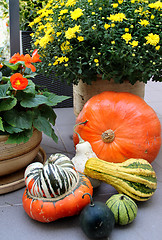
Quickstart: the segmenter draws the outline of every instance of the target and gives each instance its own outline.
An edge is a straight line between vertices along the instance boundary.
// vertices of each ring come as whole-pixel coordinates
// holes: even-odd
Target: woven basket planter
[[[32,137],[30,138],[28,142],[19,144],[7,144],[5,143],[8,137],[5,135],[1,135],[0,138],[0,176],[2,176],[10,174],[19,170],[25,167],[33,161],[33,160],[36,156],[39,150],[41,141],[42,139],[42,133],[35,129],[34,129]]]

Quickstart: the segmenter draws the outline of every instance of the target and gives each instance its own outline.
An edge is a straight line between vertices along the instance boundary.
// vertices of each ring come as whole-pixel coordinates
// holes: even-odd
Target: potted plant
[[[161,50],[160,46],[161,24],[160,10],[162,5],[160,1],[150,1],[138,0],[126,1],[120,0],[116,1],[92,0],[72,0],[58,1],[50,0],[44,9],[38,11],[38,16],[30,25],[34,31],[32,36],[34,43],[33,47],[37,47],[42,59],[42,64],[38,67],[40,71],[43,69],[49,73],[54,70],[56,74],[68,82],[78,86],[81,82],[87,86],[94,82],[97,84],[96,80],[98,75],[102,78],[100,86],[97,85],[97,90],[103,86],[104,90],[108,89],[104,86],[109,82],[102,80],[106,79],[114,82],[116,91],[127,81],[132,87],[139,83],[141,88],[151,78],[155,81],[161,81],[160,64]],[[81,98],[84,98],[80,90],[74,92],[80,91]],[[119,86],[115,84],[120,82]],[[93,87],[90,85],[89,90]]]
[[[36,67],[34,66],[37,62],[41,62],[36,49],[31,56],[28,54],[25,55],[17,53],[13,55],[9,61],[5,61],[0,58],[0,131],[0,165],[1,163],[0,172],[0,176],[11,173],[24,167],[34,159],[38,152],[42,137],[42,132],[57,142],[57,136],[55,133],[54,128],[56,117],[53,107],[58,103],[70,97],[63,96],[59,96],[46,90],[43,90],[36,85],[34,83],[31,79],[36,75]]]
[[[46,0],[38,0],[40,1],[34,0],[19,0],[19,23],[18,22],[12,23],[12,27],[14,25],[19,24],[20,29],[20,45],[21,53],[26,54],[30,52],[31,48],[31,36],[32,30],[30,26],[29,27],[29,23],[35,19],[38,15],[37,11],[43,8],[48,1]],[[33,82],[38,83],[43,86],[48,88],[50,91],[60,95],[66,95],[71,97],[67,99],[67,100],[58,104],[57,107],[72,107],[72,101],[73,103],[72,94],[73,90],[72,89],[72,85],[70,86],[65,82],[61,82],[60,78],[57,78],[57,82],[56,79],[53,72],[48,78],[45,73],[44,75],[41,74],[37,74],[33,80]],[[0,18],[6,19],[8,25],[9,13],[9,0],[4,0],[4,1],[0,3],[0,7],[2,8],[2,13],[0,16]],[[5,49],[7,45],[5,43]]]

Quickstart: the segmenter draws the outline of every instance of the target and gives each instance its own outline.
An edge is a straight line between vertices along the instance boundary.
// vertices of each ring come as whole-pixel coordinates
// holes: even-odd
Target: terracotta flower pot
[[[19,144],[7,144],[5,143],[8,137],[5,135],[1,135],[0,138],[0,176],[3,176],[17,171],[25,167],[33,161],[33,160],[36,156],[39,150],[40,145],[42,138],[42,133],[35,129],[34,129],[32,137],[30,138],[28,142]]]
[[[87,85],[87,84],[82,82],[82,80],[80,80],[78,85],[73,85],[73,103],[74,113],[76,117],[78,116],[84,105],[91,97],[100,93],[104,91],[110,91],[123,92],[127,92],[132,93],[141,97],[142,98],[144,98],[145,86],[146,85],[142,82],[137,81],[134,85],[133,85],[127,81],[126,81],[123,83],[116,83],[112,80],[108,81],[106,80],[102,80],[101,76],[98,76],[97,80],[95,81],[93,81],[91,85]]]

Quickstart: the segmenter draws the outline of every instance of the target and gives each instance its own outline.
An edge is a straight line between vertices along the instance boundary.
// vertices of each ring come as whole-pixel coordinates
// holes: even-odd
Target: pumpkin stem
[[[114,142],[113,141],[115,138],[115,134],[113,130],[109,129],[107,130],[103,133],[102,133],[101,137],[102,137],[103,142],[108,143]]]
[[[90,193],[85,193],[84,195],[83,193],[82,199],[83,197],[83,200],[85,195],[89,195],[90,199],[90,204],[91,206],[95,206],[91,195]]]
[[[74,133],[76,133],[77,134],[79,139],[79,143],[84,143],[85,142],[81,137],[79,133],[75,131],[75,128],[79,125],[84,124],[88,122],[88,120],[85,121],[77,124],[76,124],[73,129]]]

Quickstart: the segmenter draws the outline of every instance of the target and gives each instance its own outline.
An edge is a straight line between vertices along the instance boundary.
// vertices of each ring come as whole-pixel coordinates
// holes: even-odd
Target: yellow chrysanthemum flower
[[[153,15],[151,15],[151,19],[154,19],[156,17]]]
[[[151,8],[159,9],[159,11],[162,7],[162,2],[158,1],[154,3],[150,3],[148,6]]]
[[[147,34],[149,35],[144,38],[147,40],[146,44],[149,44],[155,46],[159,43],[160,39],[159,35],[151,33],[149,34]]]
[[[106,30],[112,26],[110,25],[105,23],[104,27]]]
[[[35,23],[34,22],[30,22],[29,25],[31,28]]]
[[[84,41],[84,37],[82,36],[80,36],[77,38],[79,42]]]
[[[131,34],[130,33],[126,33],[121,36],[126,42],[128,45],[128,43],[132,38]]]
[[[94,62],[97,63],[100,61],[98,59],[94,59]]]
[[[69,27],[68,29],[65,33],[65,38],[68,39],[76,38],[76,34],[74,33],[78,32],[78,34],[81,30],[80,31],[80,26],[76,25],[72,28]]]
[[[58,38],[60,36],[62,32],[57,32],[56,35]]]
[[[112,4],[113,8],[117,8],[118,7],[118,3],[114,3]]]
[[[65,53],[70,51],[71,47],[70,46],[70,42],[68,41],[66,41],[62,43],[60,47],[63,53],[65,54]]]
[[[116,14],[110,14],[110,17],[108,17],[109,20],[113,21],[122,22],[125,18],[126,20],[126,17],[124,13],[118,13]]]
[[[75,9],[75,10],[71,12],[71,18],[74,20],[76,20],[83,15],[82,9],[79,8]]]
[[[134,41],[136,40],[133,41],[129,44],[133,45],[131,46],[134,47],[138,46],[138,41]]]
[[[62,15],[68,13],[68,9],[65,9],[61,10],[59,15]]]
[[[76,4],[76,0],[68,0],[66,4],[64,5],[69,6],[74,6]]]
[[[40,22],[42,20],[40,19],[42,18],[39,17],[35,18],[33,22],[36,23]]]
[[[160,48],[160,45],[159,45],[154,48],[157,50],[161,49]]]
[[[140,22],[138,22],[139,24],[146,27],[148,24],[149,26],[149,21],[145,20],[146,19],[142,20],[140,18]]]

